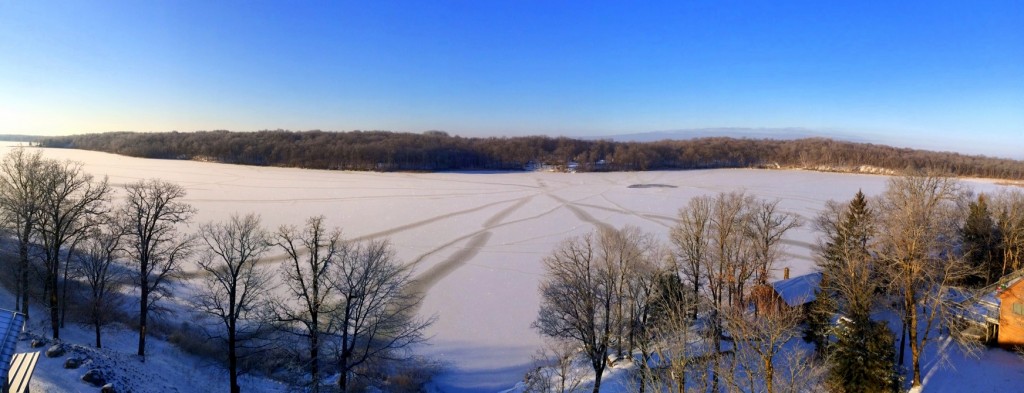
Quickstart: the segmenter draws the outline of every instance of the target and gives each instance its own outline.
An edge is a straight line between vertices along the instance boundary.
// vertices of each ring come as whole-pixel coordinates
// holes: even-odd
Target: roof
[[[804,275],[784,280],[780,280],[772,283],[772,286],[776,293],[785,301],[788,306],[793,307],[799,306],[805,304],[814,300],[817,291],[820,285],[822,274],[818,272]]]
[[[13,311],[0,309],[0,376],[7,377],[12,358],[14,354],[18,336],[22,329],[24,322],[24,315]]]
[[[1008,276],[1000,280],[995,287],[995,292],[1000,299],[1004,298],[1014,293],[1008,290],[1024,282],[1024,277],[1018,276]]]
[[[989,291],[978,293],[974,293],[954,288],[950,288],[948,293],[949,299],[953,301],[956,306],[951,310],[954,316],[980,323],[986,323],[999,324],[999,317],[1001,300],[994,291]]]

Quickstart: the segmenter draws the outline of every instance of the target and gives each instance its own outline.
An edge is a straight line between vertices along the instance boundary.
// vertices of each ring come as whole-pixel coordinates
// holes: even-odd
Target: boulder
[[[108,383],[108,384],[103,385],[101,389],[101,393],[116,393],[116,389],[115,389],[113,384]]]
[[[99,387],[106,385],[106,381],[101,371],[97,369],[90,369],[86,374],[81,377],[81,380],[94,386]]]
[[[66,359],[66,360],[63,367],[66,369],[75,369],[79,368],[82,364],[83,363],[83,359],[75,357],[70,357]]]
[[[39,339],[35,339],[30,342],[30,346],[33,348],[38,348],[42,347],[46,345],[46,340]]]
[[[45,352],[45,357],[52,358],[62,356],[65,354],[65,350],[61,344],[54,344],[48,348]]]

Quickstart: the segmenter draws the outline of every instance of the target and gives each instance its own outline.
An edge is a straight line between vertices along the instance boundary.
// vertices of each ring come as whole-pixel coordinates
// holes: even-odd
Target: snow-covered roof
[[[815,300],[815,295],[820,285],[822,274],[818,272],[778,281],[773,282],[772,286],[776,293],[785,301],[788,306],[793,307],[802,305]]]
[[[951,310],[954,316],[981,323],[994,323],[998,324],[1001,302],[996,292],[992,291],[983,292],[979,295],[955,288],[950,288],[948,296],[957,305]]]
[[[24,323],[23,314],[7,310],[0,309],[0,375],[6,380],[16,345],[16,341]]]

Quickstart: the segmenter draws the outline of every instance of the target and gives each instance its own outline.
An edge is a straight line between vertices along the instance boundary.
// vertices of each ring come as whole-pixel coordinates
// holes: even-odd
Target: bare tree
[[[321,379],[320,370],[320,352],[325,337],[335,330],[330,317],[335,310],[336,304],[331,302],[335,289],[332,272],[340,256],[348,252],[338,229],[328,232],[323,215],[307,219],[305,228],[301,231],[294,227],[286,226],[279,229],[276,235],[278,245],[288,256],[281,269],[288,292],[287,298],[275,300],[275,311],[280,322],[299,326],[301,330],[289,330],[306,339],[309,349],[309,368],[312,379],[312,392],[319,392]]]
[[[652,236],[643,232],[638,227],[628,226],[620,230],[609,228],[598,229],[597,255],[602,269],[612,287],[614,328],[613,336],[617,358],[623,358],[627,352],[635,348],[635,332],[639,318],[646,320],[646,301],[652,289],[651,285],[657,278],[658,273],[656,265],[660,263],[661,248],[654,240]]]
[[[546,342],[534,357],[535,368],[528,372],[524,380],[526,385],[524,393],[568,393],[576,391],[582,384],[585,372],[581,371],[576,364],[580,354],[572,342],[561,340],[551,340]]]
[[[743,304],[743,292],[746,281],[750,279],[754,272],[753,265],[748,257],[748,240],[744,232],[747,217],[747,206],[752,202],[752,198],[742,193],[721,193],[713,199],[709,229],[711,250],[708,261],[703,264],[703,274],[707,284],[707,292],[710,315],[710,328],[708,333],[713,344],[714,351],[711,357],[712,364],[712,390],[719,390],[720,359],[719,355],[722,351],[723,313],[731,312],[731,308]]]
[[[828,370],[827,362],[816,356],[814,352],[798,347],[794,347],[779,353],[779,360],[776,372],[776,391],[782,393],[796,393],[829,391],[827,388],[826,377]]]
[[[424,342],[422,331],[432,323],[433,319],[421,320],[415,315],[420,303],[421,295],[410,290],[411,277],[409,268],[396,260],[391,244],[385,240],[375,240],[348,246],[335,268],[333,283],[340,302],[332,316],[337,330],[334,335],[339,336],[337,352],[337,364],[340,373],[338,383],[340,391],[348,391],[351,375],[367,376],[361,370],[365,364],[371,364],[378,360],[403,360],[413,344]]]
[[[762,386],[767,393],[774,393],[776,389],[776,362],[784,351],[785,344],[799,335],[800,310],[783,306],[755,314],[741,309],[723,313],[727,328],[734,339],[736,356],[743,365],[743,373],[748,379],[751,392]]]
[[[627,227],[620,231],[623,240],[636,250],[634,255],[625,262],[623,281],[626,290],[621,299],[627,311],[624,320],[628,334],[627,341],[629,350],[639,350],[641,356],[636,360],[641,374],[639,389],[641,393],[646,391],[646,381],[651,374],[650,364],[655,351],[656,340],[653,334],[656,309],[660,294],[659,282],[667,274],[675,274],[671,270],[669,253],[654,238],[651,234],[643,232],[635,227]]]
[[[40,202],[40,221],[39,232],[43,245],[45,273],[45,289],[50,316],[53,338],[59,339],[60,328],[59,299],[59,281],[61,276],[62,256],[68,243],[91,229],[94,218],[105,211],[109,188],[106,178],[98,182],[93,182],[93,177],[82,170],[81,164],[69,161],[59,162],[49,161],[40,175],[44,191]]]
[[[614,277],[602,263],[597,253],[598,247],[592,233],[563,241],[544,261],[546,275],[540,284],[541,302],[538,318],[533,325],[542,334],[549,337],[573,341],[581,346],[595,373],[593,392],[599,392],[603,373],[607,365],[607,353],[611,346],[614,326],[615,286]]]
[[[95,331],[95,344],[97,348],[102,348],[101,327],[111,320],[112,309],[116,308],[121,304],[118,295],[119,289],[127,283],[127,270],[116,263],[122,251],[123,227],[112,221],[109,217],[105,217],[101,225],[93,228],[85,235],[84,243],[81,251],[75,254],[76,262],[74,266],[77,271],[76,275],[83,278],[88,287],[88,318]]]
[[[711,250],[710,238],[711,216],[713,205],[713,199],[701,195],[690,200],[687,206],[679,210],[679,222],[671,230],[670,237],[675,249],[675,257],[679,270],[692,288],[692,295],[694,299],[700,296],[700,288],[706,284],[705,267],[709,261]],[[696,317],[696,307],[691,312]]]
[[[752,256],[752,240],[747,229],[750,225],[752,208],[756,202],[754,198],[742,192],[732,192],[718,195],[715,200],[712,221],[713,266],[717,271],[713,276],[725,290],[716,301],[720,308],[727,306],[732,307],[744,305],[747,286],[758,269]]]
[[[8,153],[0,163],[0,207],[5,217],[5,222],[16,235],[18,243],[19,259],[16,276],[15,310],[21,312],[28,318],[29,314],[29,247],[39,225],[42,195],[44,191],[42,181],[44,170],[47,166],[39,151],[30,154],[20,147]]]
[[[891,292],[900,299],[898,310],[909,335],[912,358],[913,378],[912,386],[921,386],[920,358],[933,330],[947,314],[944,302],[948,288],[966,277],[972,272],[956,251],[957,230],[961,227],[966,196],[964,189],[955,179],[931,175],[913,175],[891,179],[880,203],[879,216],[879,260],[885,270]]]
[[[154,310],[158,301],[167,295],[166,284],[179,269],[182,260],[190,254],[191,237],[179,233],[179,226],[187,223],[195,213],[195,208],[180,200],[185,197],[185,190],[179,185],[158,179],[148,179],[125,185],[126,197],[119,213],[125,227],[125,244],[128,255],[136,265],[135,280],[140,292],[140,301],[138,354],[144,362],[148,318],[149,312]]]
[[[747,230],[747,236],[751,238],[751,257],[757,271],[755,279],[758,284],[767,284],[772,270],[782,253],[781,241],[785,233],[801,225],[800,220],[792,214],[783,212],[778,208],[779,200],[769,201],[761,200],[753,203],[750,209]]]
[[[233,214],[226,222],[205,224],[200,227],[200,236],[205,245],[205,253],[197,264],[206,274],[202,276],[202,285],[196,297],[196,305],[199,310],[216,318],[223,326],[228,362],[230,392],[237,393],[242,391],[238,383],[239,367],[239,348],[251,339],[254,332],[259,330],[259,318],[255,318],[266,304],[268,292],[271,288],[269,272],[258,267],[259,260],[271,246],[269,234],[261,227],[259,216],[251,213],[244,216]]]

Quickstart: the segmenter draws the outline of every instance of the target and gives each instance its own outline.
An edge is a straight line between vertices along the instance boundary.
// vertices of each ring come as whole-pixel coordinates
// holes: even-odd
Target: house
[[[1024,345],[1024,279],[1019,277],[1001,286],[996,292],[999,302],[999,315],[998,320],[999,324],[997,342],[1001,346],[1015,346]]]
[[[958,292],[951,293],[951,297],[957,304],[955,311],[961,319],[969,323],[965,335],[987,343],[993,342],[1004,347],[1024,346],[1024,271],[1018,271],[1001,279],[996,283],[979,291],[980,295],[970,295]]]
[[[756,287],[751,290],[751,297],[759,311],[772,310],[779,310],[785,307],[790,309],[799,308],[806,310],[808,304],[814,300],[820,286],[822,274],[817,272],[799,276],[789,279],[789,271],[787,267],[784,271],[784,278],[767,285]]]

